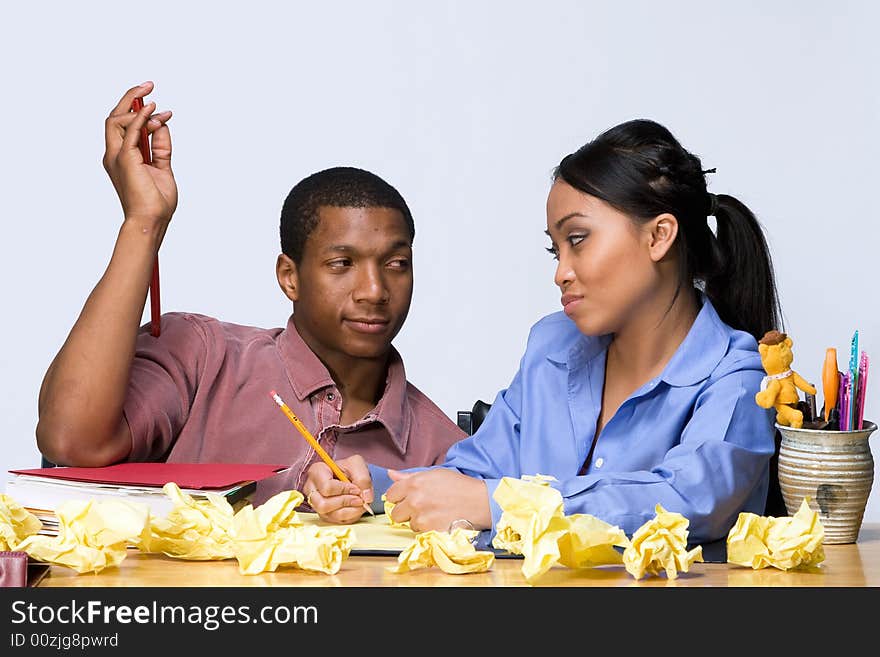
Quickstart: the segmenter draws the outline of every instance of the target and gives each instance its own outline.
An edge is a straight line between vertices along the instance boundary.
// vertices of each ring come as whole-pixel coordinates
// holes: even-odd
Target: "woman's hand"
[[[171,117],[171,111],[154,113],[156,106],[154,102],[145,102],[143,109],[136,113],[130,111],[134,98],[145,96],[153,90],[153,82],[148,82],[128,90],[111,112],[105,121],[105,151],[102,162],[120,199],[126,220],[135,220],[145,229],[157,231],[160,243],[177,205],[178,193],[171,167],[171,137],[167,122]],[[141,131],[144,126],[151,137],[151,165],[145,162],[139,146]]]
[[[354,455],[336,462],[352,482],[347,483],[335,478],[330,468],[324,462],[316,462],[309,467],[302,491],[310,507],[325,521],[340,524],[350,524],[356,522],[365,512],[364,503],[370,504],[373,500],[372,480],[366,463],[360,455]]]
[[[395,504],[390,515],[394,522],[409,522],[411,528],[417,532],[430,530],[447,531],[454,520],[466,519],[477,529],[491,528],[491,514],[486,486],[482,480],[467,476],[453,470],[442,468],[432,469],[410,473],[388,470],[389,475],[395,483],[386,491],[386,500]]]

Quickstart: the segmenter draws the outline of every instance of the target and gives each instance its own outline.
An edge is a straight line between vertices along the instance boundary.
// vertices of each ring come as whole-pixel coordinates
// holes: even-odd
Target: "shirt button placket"
[[[322,396],[320,405],[321,409],[322,423],[324,427],[339,423],[339,414],[338,405],[339,395],[334,390],[329,390]]]
[[[327,453],[332,457],[330,458],[335,458],[335,447],[337,440],[337,434],[336,430],[331,430],[327,432],[326,437],[324,448]]]
[[[338,425],[340,412],[338,406],[339,400],[339,396],[337,392],[333,390],[329,390],[323,395],[322,410],[322,418],[325,429],[318,439],[325,451],[333,457],[337,440],[337,434],[334,426]]]

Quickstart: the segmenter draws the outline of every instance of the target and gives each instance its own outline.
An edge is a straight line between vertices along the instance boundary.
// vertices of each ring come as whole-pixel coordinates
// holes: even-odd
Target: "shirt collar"
[[[661,378],[671,386],[681,387],[693,385],[709,377],[727,352],[730,341],[730,329],[722,322],[710,300],[701,293],[702,307],[684,340],[680,345],[662,373]]]
[[[594,337],[580,336],[572,346],[566,346],[550,352],[547,357],[551,361],[560,365],[566,365],[569,370],[575,370],[585,365],[595,357],[606,350],[611,341],[611,334]]]
[[[728,350],[730,338],[730,329],[722,322],[710,300],[701,293],[702,307],[688,333],[659,377],[671,386],[682,387],[692,385],[709,377]],[[548,354],[548,359],[558,364],[567,365],[570,371],[582,367],[597,355],[605,351],[611,340],[610,334],[596,337],[583,336],[572,345],[564,347]]]
[[[407,445],[412,423],[412,414],[409,408],[409,398],[407,394],[407,381],[403,361],[396,349],[392,345],[389,360],[385,390],[371,415],[385,427],[389,434],[393,443],[402,455],[406,454]]]
[[[288,320],[286,327],[278,336],[276,342],[291,385],[297,398],[301,401],[318,391],[335,384],[326,367],[304,341],[298,332],[294,324],[292,314]]]
[[[291,314],[284,330],[278,335],[276,343],[287,373],[289,381],[298,400],[302,402],[319,391],[336,385],[325,365],[308,346],[297,331]],[[374,421],[381,423],[388,432],[393,443],[400,453],[405,455],[412,422],[407,393],[407,384],[404,366],[399,352],[392,346],[389,361],[384,391],[378,403],[359,425]]]

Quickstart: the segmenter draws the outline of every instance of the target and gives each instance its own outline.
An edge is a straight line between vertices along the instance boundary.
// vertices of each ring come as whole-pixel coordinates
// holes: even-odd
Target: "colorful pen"
[[[838,399],[839,375],[837,361],[837,355],[836,348],[827,348],[822,373],[822,377],[824,400],[824,416],[826,423],[829,419],[831,411],[837,403]]]
[[[846,382],[847,376],[844,372],[839,372],[839,382],[838,386],[839,390],[838,395],[838,418],[839,416],[838,428],[841,432],[846,430],[847,417],[846,412]]]
[[[866,394],[866,388],[869,365],[869,358],[866,352],[862,351],[859,366],[859,373],[857,397],[857,423],[856,428],[862,431],[864,418],[864,409]]]
[[[852,336],[848,375],[849,373],[848,383],[850,387],[848,391],[849,395],[848,413],[849,417],[847,422],[848,430],[853,430],[856,424],[855,409],[855,405],[856,399],[854,395],[857,389],[858,383],[858,349],[859,337],[857,329]]]

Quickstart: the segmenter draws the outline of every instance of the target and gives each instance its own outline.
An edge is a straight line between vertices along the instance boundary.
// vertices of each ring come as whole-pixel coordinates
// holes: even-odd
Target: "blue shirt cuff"
[[[486,548],[492,548],[491,544],[496,532],[496,528],[503,512],[499,504],[495,501],[494,496],[495,491],[500,483],[502,479],[483,479],[486,486],[489,499],[492,526],[488,529],[482,531],[478,539],[476,546]]]
[[[375,514],[384,514],[384,504],[382,497],[393,483],[388,474],[386,468],[368,463],[368,468],[372,482],[374,496],[371,508]]]

